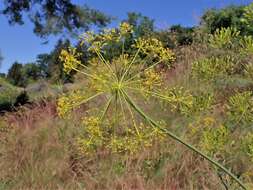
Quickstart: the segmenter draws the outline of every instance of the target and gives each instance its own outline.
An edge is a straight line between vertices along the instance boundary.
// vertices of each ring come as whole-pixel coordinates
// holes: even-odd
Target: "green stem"
[[[102,114],[100,118],[101,122],[104,118],[104,117],[108,110],[111,104],[113,97],[112,95],[107,102]]]
[[[147,121],[152,125],[150,126],[157,128],[178,142],[179,142],[194,152],[200,155],[205,159],[212,163],[214,165],[219,168],[227,174],[234,180],[245,190],[247,190],[246,186],[232,173],[227,169],[216,161],[214,160],[210,157],[206,155],[199,150],[193,146],[189,144],[174,134],[168,130],[162,127],[158,124],[152,119],[143,112],[135,103],[127,93],[123,90],[121,90],[122,92],[125,96],[128,103],[132,106],[134,110],[138,113]]]
[[[116,75],[114,71],[112,69],[110,65],[110,63],[109,65],[103,56],[99,51],[99,49],[98,51],[95,47],[94,49],[95,51],[100,60],[105,64],[115,78],[117,80],[118,80]]]
[[[143,70],[139,72],[130,78],[126,80],[126,82],[130,81],[137,77],[140,73],[145,73],[145,71],[146,71],[153,68],[154,67],[160,63],[161,63],[162,60],[159,61],[155,63]]]
[[[120,80],[122,82],[125,76],[129,71],[131,67],[138,55],[140,51],[140,48],[139,48],[134,56],[134,57],[127,68],[126,69],[126,70],[123,74]]]
[[[92,78],[96,80],[99,80],[103,82],[104,80],[98,77],[88,73],[82,71],[75,68],[71,68],[74,70],[77,72],[78,72],[88,77]]]
[[[73,105],[76,107],[88,102],[89,101],[95,98],[100,95],[104,94],[104,92],[100,92],[87,98],[76,104]]]
[[[120,93],[121,93],[124,100],[127,108],[128,108],[129,113],[130,113],[134,128],[138,136],[140,136],[140,133],[137,127],[136,122],[134,118],[134,115],[128,102],[127,101],[126,97],[125,96],[122,92],[121,90]]]

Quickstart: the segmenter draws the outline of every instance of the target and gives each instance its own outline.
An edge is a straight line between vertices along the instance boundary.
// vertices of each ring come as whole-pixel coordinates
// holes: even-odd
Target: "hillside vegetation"
[[[135,190],[139,189],[152,190],[202,189],[223,190],[253,189],[253,29],[253,4],[242,7],[229,7],[222,10],[210,10],[205,13],[200,26],[193,28],[174,26],[168,31],[152,31],[152,21],[145,17],[135,14],[129,14],[129,18],[140,18],[142,22],[141,28],[131,19],[121,22],[117,28],[106,29],[98,33],[88,32],[81,36],[77,47],[67,43],[51,53],[51,58],[59,64],[49,68],[58,68],[56,76],[47,70],[46,82],[39,88],[39,82],[22,86],[30,99],[30,105],[15,107],[14,99],[20,88],[11,85],[4,79],[0,79],[0,104],[1,108],[6,102],[14,105],[15,109],[0,116],[0,189],[46,189]]]

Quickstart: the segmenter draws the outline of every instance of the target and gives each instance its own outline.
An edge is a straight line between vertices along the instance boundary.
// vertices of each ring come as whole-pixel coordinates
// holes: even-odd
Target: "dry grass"
[[[80,120],[87,107],[81,107],[74,112],[71,120],[66,119],[62,120],[57,117],[55,101],[49,102],[45,101],[35,104],[20,108],[17,112],[5,114],[0,120],[0,189],[18,189],[30,190],[34,189],[43,190],[51,189],[66,190],[152,190],[221,190],[225,188],[218,175],[218,171],[207,162],[195,154],[186,149],[182,146],[168,139],[163,143],[155,145],[152,149],[147,149],[134,155],[124,154],[114,154],[104,150],[99,150],[93,155],[87,156],[80,153],[77,148],[75,142],[76,137],[82,132],[80,126]],[[200,88],[200,84],[193,84],[189,78],[191,63],[207,54],[206,47],[192,46],[178,50],[177,55],[177,62],[174,69],[168,71],[166,77],[168,85],[178,85],[186,87],[189,89]],[[184,120],[176,114],[166,112],[169,121],[165,121],[177,132],[180,131],[182,138],[186,132]],[[239,167],[252,167],[242,163],[242,159],[237,158],[232,160],[233,170],[237,172],[244,171]],[[215,107],[213,115],[220,117],[224,114],[224,108],[221,101]],[[153,112],[155,116],[162,115],[154,104],[150,103],[148,111]],[[84,85],[80,83],[68,87],[72,90]],[[225,101],[225,98],[219,97],[219,100]],[[206,85],[202,89],[207,90]],[[240,137],[241,133],[235,134]],[[5,126],[3,131],[1,126]],[[98,104],[100,100],[94,103]]]
[[[135,155],[117,155],[110,153],[101,151],[92,156],[79,155],[74,145],[74,139],[80,132],[78,125],[78,119],[70,121],[65,121],[59,120],[56,116],[54,104],[44,102],[30,108],[23,108],[16,113],[7,114],[4,118],[8,126],[12,126],[12,128],[2,133],[5,137],[0,146],[1,153],[0,156],[0,189],[72,189],[109,190],[113,189],[118,190],[151,190],[155,189],[159,190],[200,189],[219,189],[221,186],[218,178],[213,170],[208,163],[170,140],[163,144],[157,145],[153,150],[145,150]]]

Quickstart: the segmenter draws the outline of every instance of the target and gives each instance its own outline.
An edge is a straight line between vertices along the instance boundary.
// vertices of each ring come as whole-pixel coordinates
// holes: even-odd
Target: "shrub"
[[[246,92],[238,93],[237,93],[229,98],[227,106],[227,111],[228,119],[229,123],[233,126],[237,126],[241,124],[245,126],[252,125],[253,117],[253,99],[252,92],[248,91],[244,91]]]
[[[244,72],[246,76],[252,79],[253,79],[253,63],[249,63],[246,65],[245,66]]]
[[[245,152],[249,157],[253,163],[253,135],[252,133],[248,133],[250,134],[247,134],[245,138],[243,140],[243,147]]]
[[[25,104],[29,102],[29,97],[26,91],[21,92],[18,96],[17,96],[15,101],[14,106],[20,106]]]
[[[204,27],[204,28],[208,33],[212,33],[212,34],[218,29],[232,27],[236,28],[242,32],[242,34],[249,34],[251,31],[242,21],[243,16],[244,18],[245,6],[229,6],[222,9],[211,9],[205,12],[202,17],[201,19],[201,23]]]
[[[15,62],[8,71],[7,78],[13,85],[21,87],[25,87],[27,83],[23,70],[23,65],[21,63]]]
[[[180,25],[174,25],[170,27],[171,34],[175,36],[177,44],[180,46],[185,45],[191,45],[193,42],[193,36],[194,28],[192,27],[184,27]]]
[[[253,21],[252,23],[253,17],[253,3],[250,4],[244,8],[243,19],[242,17],[241,21],[246,24],[249,30],[251,30],[252,33],[252,25]]]
[[[13,86],[3,79],[0,78],[0,111],[9,110],[11,110],[15,103],[17,97],[19,93],[19,90],[15,87]]]
[[[214,34],[210,36],[209,42],[212,47],[217,48],[228,48],[228,49],[235,45],[236,44],[234,44],[236,40],[240,33],[236,28],[220,28],[222,29],[217,29]]]
[[[220,77],[224,77],[229,75],[234,72],[234,68],[235,66],[233,58],[231,58],[230,56],[227,56],[219,58],[217,57],[205,58],[198,61],[195,61],[192,66],[192,76],[200,80],[209,81],[214,81]]]
[[[194,112],[198,113],[202,113],[212,110],[212,107],[215,100],[214,95],[213,93],[203,92],[201,92],[199,93],[195,95],[194,94],[193,105],[191,110],[194,114]]]
[[[252,36],[244,36],[240,39],[240,43],[239,41],[241,47],[240,52],[241,50],[241,53],[248,55],[248,54],[252,55],[253,53],[253,40]]]
[[[217,153],[220,153],[225,150],[225,145],[228,144],[229,136],[229,132],[227,128],[221,125],[215,128],[209,127],[205,129],[202,135],[200,143],[203,150],[209,154],[213,155]]]

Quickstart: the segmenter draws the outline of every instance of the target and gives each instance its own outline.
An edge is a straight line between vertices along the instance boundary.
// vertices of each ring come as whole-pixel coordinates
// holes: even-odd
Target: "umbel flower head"
[[[89,146],[96,147],[89,139],[97,140],[95,142],[100,142],[99,145],[104,145],[98,139],[106,140],[107,146],[111,144],[111,148],[114,152],[117,146],[120,151],[124,150],[132,152],[141,148],[140,141],[146,146],[152,144],[150,140],[152,140],[149,135],[157,136],[157,129],[151,128],[139,121],[134,110],[129,101],[130,96],[137,97],[144,101],[149,97],[155,97],[161,100],[165,100],[176,106],[178,102],[173,95],[160,94],[164,89],[162,77],[162,73],[157,69],[157,65],[162,64],[171,65],[175,59],[175,55],[170,49],[164,48],[161,42],[154,38],[139,38],[130,46],[135,50],[133,54],[127,54],[124,50],[124,44],[127,39],[133,32],[132,26],[127,23],[121,23],[118,29],[105,30],[101,33],[97,34],[90,32],[86,33],[82,39],[82,44],[88,45],[90,53],[95,53],[96,57],[90,60],[86,65],[77,59],[82,55],[75,48],[69,47],[68,50],[61,50],[60,59],[63,63],[65,72],[69,74],[72,71],[79,73],[87,80],[86,86],[82,89],[68,93],[59,98],[58,103],[58,112],[60,117],[66,117],[74,109],[88,102],[96,101],[96,109],[90,109],[93,115],[89,117],[85,117],[85,120],[94,121],[94,117],[100,121],[98,125],[91,125],[87,122],[83,122],[86,129],[86,138],[80,139],[79,137],[78,142],[87,149],[82,148],[82,151],[87,150],[87,152],[91,151]],[[112,43],[118,47],[122,47],[120,56],[116,57],[109,61],[105,57],[106,51]],[[107,119],[111,120],[109,125],[114,125],[112,135],[109,135],[106,131],[111,130],[112,126],[102,126],[106,129],[101,130],[101,135],[96,137],[92,131],[87,129],[96,128]],[[124,139],[115,136],[125,132],[129,135],[122,138]],[[134,138],[137,143],[132,143],[132,147],[126,148],[130,141],[134,142]],[[148,59],[149,60],[150,66],[144,62]],[[116,141],[121,144],[115,145]],[[184,103],[191,105],[191,102]],[[117,113],[113,118],[113,113]],[[121,147],[123,143],[125,147]],[[131,118],[129,122],[128,118]]]
[[[161,42],[154,38],[138,38],[131,47],[136,51],[130,55],[125,52],[123,48],[121,55],[110,60],[106,60],[105,55],[105,49],[112,44],[108,42],[114,42],[114,45],[123,46],[127,36],[133,32],[132,26],[127,23],[121,23],[118,29],[105,30],[101,33],[97,34],[90,32],[86,33],[82,38],[82,44],[87,44],[89,47],[89,51],[94,53],[97,57],[90,60],[88,64],[85,64],[77,59],[82,55],[75,48],[69,47],[68,50],[61,50],[60,59],[63,63],[64,71],[68,74],[72,71],[79,73],[87,80],[87,85],[82,96],[79,91],[71,93],[61,97],[58,102],[58,110],[61,116],[63,116],[74,108],[79,106],[83,103],[85,103],[94,98],[98,98],[104,96],[111,102],[116,101],[119,103],[126,104],[126,98],[125,93],[129,92],[130,94],[137,93],[147,96],[147,95],[170,100],[170,97],[161,94],[164,88],[161,72],[157,69],[157,65],[162,64],[171,65],[175,59],[174,53],[169,48],[164,48]],[[149,65],[145,64],[145,60],[152,60],[152,64]]]
[[[126,51],[125,46],[129,37],[133,36],[133,28],[127,23],[121,23],[120,28],[105,30],[98,34],[89,32],[82,36],[81,40],[83,44],[87,45],[89,52],[97,57],[92,59],[87,64],[78,60],[79,55],[74,48],[70,48],[61,52],[60,59],[63,63],[65,72],[70,74],[72,70],[83,76],[86,84],[83,88],[77,91],[71,92],[59,98],[58,103],[58,110],[59,116],[64,117],[69,116],[70,111],[84,104],[89,103],[89,108],[82,122],[83,129],[83,133],[77,140],[77,144],[81,152],[88,154],[96,151],[99,147],[107,148],[113,152],[125,152],[134,153],[146,147],[152,146],[153,142],[163,140],[166,135],[170,137],[203,157],[229,175],[243,187],[245,188],[241,182],[228,170],[208,156],[167,130],[164,123],[155,121],[146,113],[148,109],[146,107],[150,105],[150,98],[158,100],[156,106],[158,107],[160,102],[167,102],[171,108],[171,112],[175,110],[183,114],[189,114],[193,105],[193,96],[187,91],[180,87],[168,89],[163,79],[163,73],[159,71],[158,64],[166,64],[169,68],[175,59],[175,55],[170,49],[163,47],[163,45],[157,38],[137,38],[130,47],[132,51]],[[108,57],[108,55],[115,54],[111,51],[121,51],[120,56]]]

